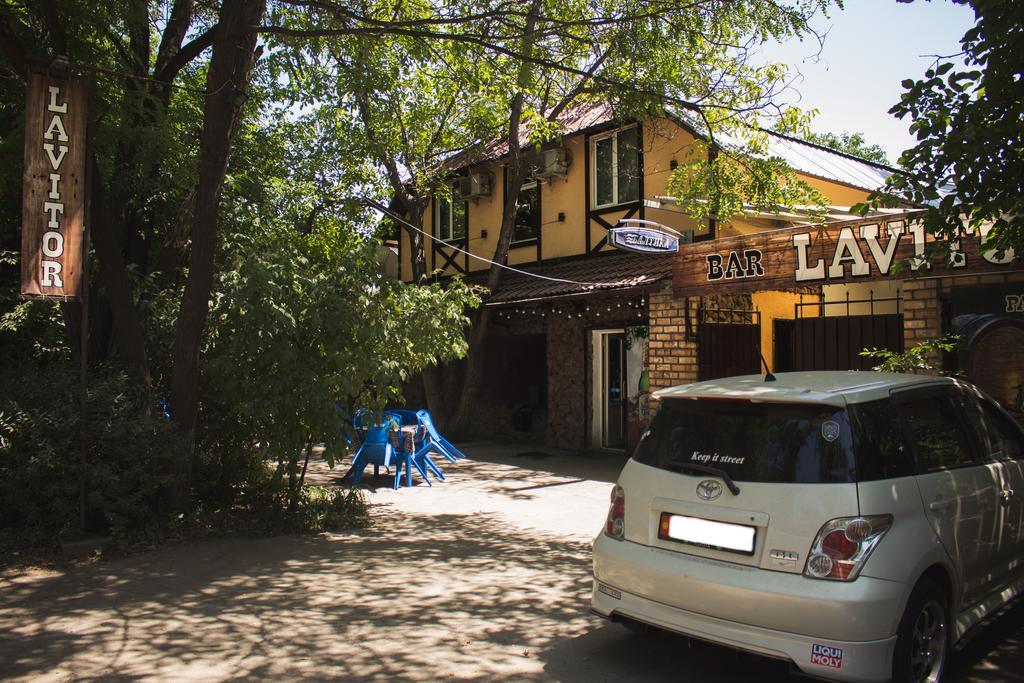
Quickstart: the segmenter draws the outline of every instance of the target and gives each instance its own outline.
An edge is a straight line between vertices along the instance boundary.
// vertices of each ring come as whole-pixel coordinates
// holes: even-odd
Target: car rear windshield
[[[851,430],[845,409],[816,404],[758,403],[716,400],[665,399],[632,457],[639,462],[664,469],[688,473],[685,466],[691,464],[720,469],[736,481],[775,483],[846,483],[854,481],[855,465],[851,443]]]

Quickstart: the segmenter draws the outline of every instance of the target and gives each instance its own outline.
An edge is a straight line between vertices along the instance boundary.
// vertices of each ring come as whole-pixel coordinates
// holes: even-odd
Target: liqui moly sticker
[[[820,644],[812,644],[810,663],[837,669],[842,668],[843,662],[843,650],[840,648],[832,647]]]

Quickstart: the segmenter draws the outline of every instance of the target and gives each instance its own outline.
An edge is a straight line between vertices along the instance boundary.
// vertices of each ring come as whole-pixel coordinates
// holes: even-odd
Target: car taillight
[[[620,486],[616,485],[612,491],[608,515],[605,528],[605,533],[610,537],[619,540],[624,539],[624,520],[625,506],[624,489]]]
[[[819,531],[810,552],[804,571],[805,575],[814,578],[844,581],[851,581],[857,578],[864,564],[872,551],[892,524],[893,519],[892,515],[874,515],[876,516],[836,518],[826,523]]]

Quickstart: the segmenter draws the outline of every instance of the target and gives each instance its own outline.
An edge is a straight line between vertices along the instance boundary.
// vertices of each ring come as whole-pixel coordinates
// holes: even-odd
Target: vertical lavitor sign
[[[85,217],[87,202],[86,171],[88,90],[83,81],[40,73],[29,73],[26,112],[22,221],[21,293],[26,296],[63,299],[79,299],[82,295],[86,256]]]

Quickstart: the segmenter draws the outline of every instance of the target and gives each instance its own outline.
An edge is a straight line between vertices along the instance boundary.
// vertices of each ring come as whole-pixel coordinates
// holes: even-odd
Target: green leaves
[[[287,458],[301,450],[310,440],[325,441],[332,458],[342,446],[343,421],[336,402],[350,410],[357,405],[377,408],[400,398],[403,380],[426,366],[460,357],[465,351],[465,310],[480,300],[458,280],[448,287],[404,285],[383,275],[375,241],[355,236],[349,227],[339,227],[333,234],[303,235],[284,229],[253,235],[235,234],[227,247],[235,255],[220,277],[211,311],[209,343],[204,351],[203,394],[203,443],[227,450],[250,450],[254,442],[264,441],[275,458]]]
[[[957,235],[963,230],[990,223],[993,227],[989,238],[994,246],[1024,254],[1024,159],[1018,151],[1024,147],[1024,82],[1020,74],[1021,53],[1024,48],[1021,3],[992,0],[973,0],[977,24],[961,38],[963,66],[953,61],[942,61],[925,73],[925,80],[906,79],[902,83],[905,92],[889,112],[900,118],[909,118],[918,144],[902,153],[899,162],[908,175],[891,177],[886,187],[871,198],[874,203],[887,195],[896,195],[909,202],[926,205],[925,228],[937,235]]]
[[[955,351],[960,337],[955,334],[947,334],[938,339],[924,341],[902,352],[897,352],[886,349],[875,348],[862,350],[859,354],[861,356],[881,359],[881,363],[873,367],[874,371],[897,373],[936,372],[941,370],[942,364],[942,354]]]
[[[828,202],[822,194],[797,176],[782,159],[761,154],[759,146],[722,151],[708,156],[706,144],[698,142],[692,146],[685,160],[671,176],[667,188],[668,193],[678,198],[682,209],[699,221],[709,218],[724,220],[741,215],[748,209],[767,212],[791,211],[793,207],[824,207]]]

